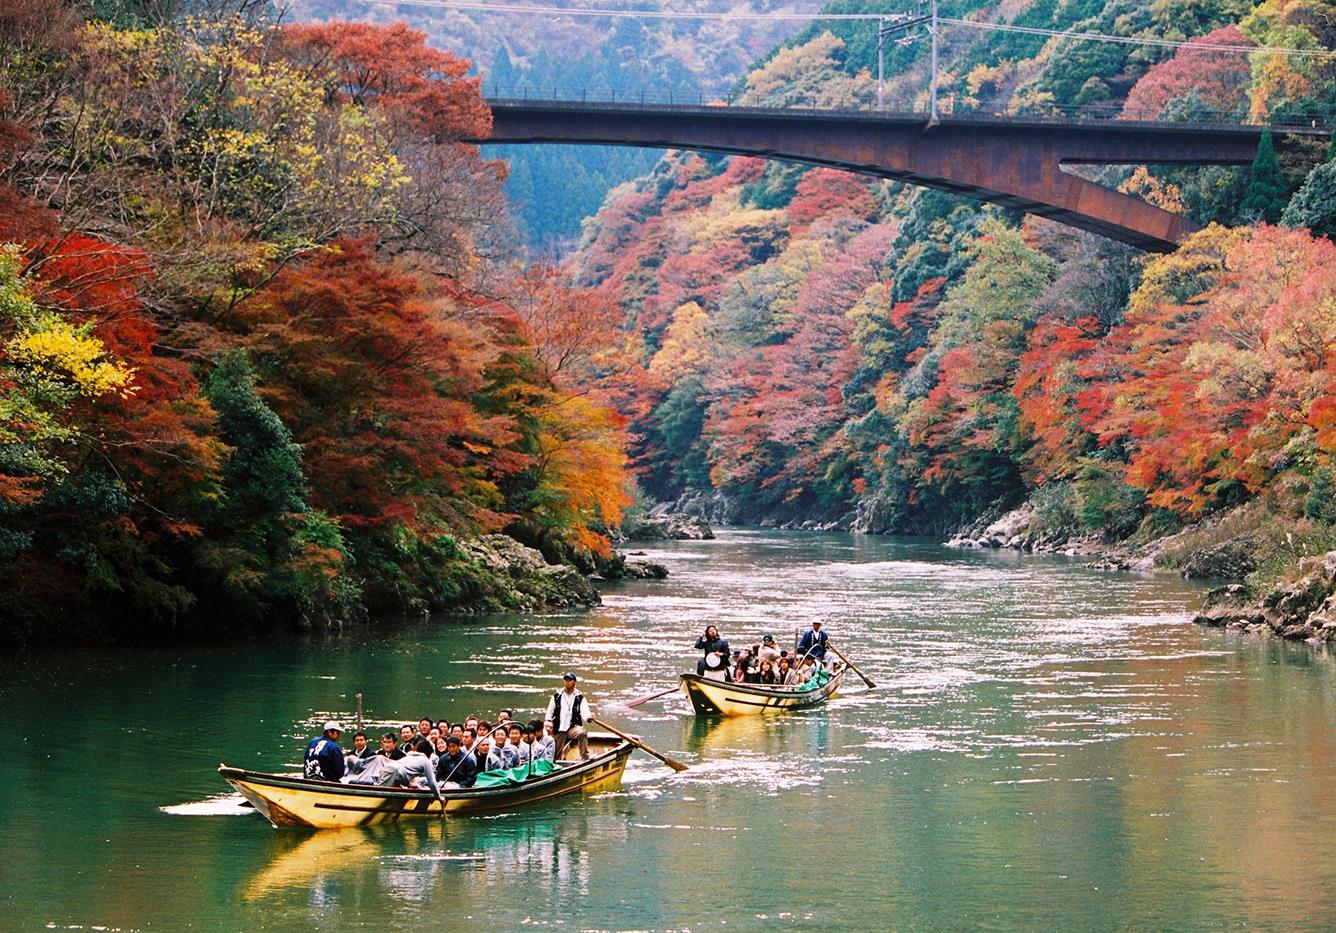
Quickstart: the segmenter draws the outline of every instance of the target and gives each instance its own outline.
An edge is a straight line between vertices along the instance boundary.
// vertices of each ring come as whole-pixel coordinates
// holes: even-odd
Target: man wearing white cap
[[[545,718],[553,723],[554,754],[556,761],[561,761],[568,743],[578,743],[580,759],[589,759],[586,723],[594,722],[595,716],[584,696],[576,687],[577,679],[575,673],[567,672],[563,678],[563,689],[554,694],[547,709]]]
[[[323,736],[311,740],[306,750],[304,764],[304,776],[308,779],[316,780],[337,781],[344,776],[345,762],[344,754],[338,743],[342,728],[338,721],[327,721],[324,726]]]

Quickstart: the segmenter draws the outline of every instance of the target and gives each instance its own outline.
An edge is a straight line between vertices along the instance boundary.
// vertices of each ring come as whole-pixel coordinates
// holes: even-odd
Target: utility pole
[[[930,92],[930,125],[938,124],[938,71],[939,49],[938,0],[932,0],[931,21],[929,28],[931,40],[931,69]]]
[[[927,23],[932,41],[932,78],[931,87],[932,109],[932,121],[936,122],[937,104],[937,0],[933,0],[931,14],[914,16],[908,13],[883,16],[878,17],[878,91],[877,102],[879,111],[884,108],[884,50],[888,39],[895,35],[907,32],[917,26]],[[896,41],[897,46],[911,41],[916,37],[907,36]],[[893,24],[885,25],[889,19]]]
[[[885,18],[878,18],[878,40],[877,44],[878,54],[878,77],[877,108],[880,113],[884,108],[884,62],[885,28]]]

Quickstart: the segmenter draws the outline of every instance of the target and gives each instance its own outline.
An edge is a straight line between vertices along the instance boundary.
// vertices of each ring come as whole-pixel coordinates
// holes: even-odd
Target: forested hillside
[[[372,6],[349,0],[301,0],[290,8],[297,19],[342,19],[387,23],[402,21],[427,33],[429,44],[470,59],[484,77],[487,93],[568,97],[586,93],[592,100],[636,93],[694,98],[722,93],[760,57],[803,24],[786,20],[644,19],[513,14],[406,6]],[[506,191],[521,230],[534,250],[544,255],[562,255],[578,242],[583,219],[595,213],[611,187],[649,171],[663,152],[633,148],[573,146],[491,146],[485,153],[511,166]],[[750,13],[807,12],[821,8],[820,0],[745,0],[725,6],[706,0],[667,3],[652,0],[638,8],[656,10]]]
[[[614,310],[512,254],[501,185],[506,168],[455,139],[486,133],[491,117],[465,62],[401,25],[273,24],[262,15],[150,20],[140,6],[108,4],[91,20],[84,9],[28,0],[0,14],[0,641],[66,637],[79,628],[137,638],[336,622],[368,613],[508,603],[510,581],[469,544],[498,529],[567,554],[608,551],[599,531],[625,504],[621,423],[588,378],[619,346]]]
[[[1333,174],[1326,152],[1292,148],[1283,165],[1265,138],[1253,168],[1110,168],[1099,180],[1212,225],[1168,256],[1150,256],[1098,237],[937,192],[817,168],[673,152],[649,174],[614,191],[587,232],[575,265],[579,280],[620,304],[642,345],[643,365],[624,390],[642,484],[660,500],[692,494],[732,521],[825,524],[876,531],[940,531],[1033,497],[1040,525],[1115,537],[1160,534],[1231,505],[1255,499],[1320,538],[1331,521],[1336,283],[1330,282]],[[1146,120],[1328,118],[1334,101],[1332,58],[1208,51],[1209,44],[1332,49],[1336,8],[1321,2],[1041,2],[943,4],[943,12],[989,22],[1201,41],[1178,49],[952,28],[944,34],[943,107],[947,111],[1123,113]],[[875,99],[870,30],[847,23],[832,31],[817,25],[746,76],[742,100],[775,105]],[[922,42],[896,48],[895,99],[910,103],[926,89]]]

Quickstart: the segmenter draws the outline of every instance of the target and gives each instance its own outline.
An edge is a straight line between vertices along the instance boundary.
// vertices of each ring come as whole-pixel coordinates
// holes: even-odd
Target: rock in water
[[[582,573],[570,566],[548,563],[537,549],[528,547],[505,535],[485,535],[465,544],[465,549],[481,571],[479,583],[480,594],[465,607],[479,611],[511,610],[534,611],[595,606],[601,602],[598,592]]]
[[[628,519],[623,523],[622,530],[626,540],[638,541],[657,540],[706,540],[713,539],[714,535],[709,525],[701,518],[689,515],[667,514],[636,517]]]

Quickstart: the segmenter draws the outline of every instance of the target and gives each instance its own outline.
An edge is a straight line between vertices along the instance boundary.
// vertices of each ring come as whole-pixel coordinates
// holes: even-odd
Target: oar
[[[613,733],[648,754],[660,760],[676,771],[681,772],[688,770],[686,765],[650,747],[635,737],[621,731],[609,724],[605,720],[596,718],[593,722]]]
[[[632,700],[622,705],[629,708],[632,708],[652,700],[675,693],[679,690],[679,686],[676,685],[668,689]]]
[[[876,686],[863,672],[844,656],[834,644],[828,641],[827,646],[851,669],[860,677],[869,689],[874,689]]]

